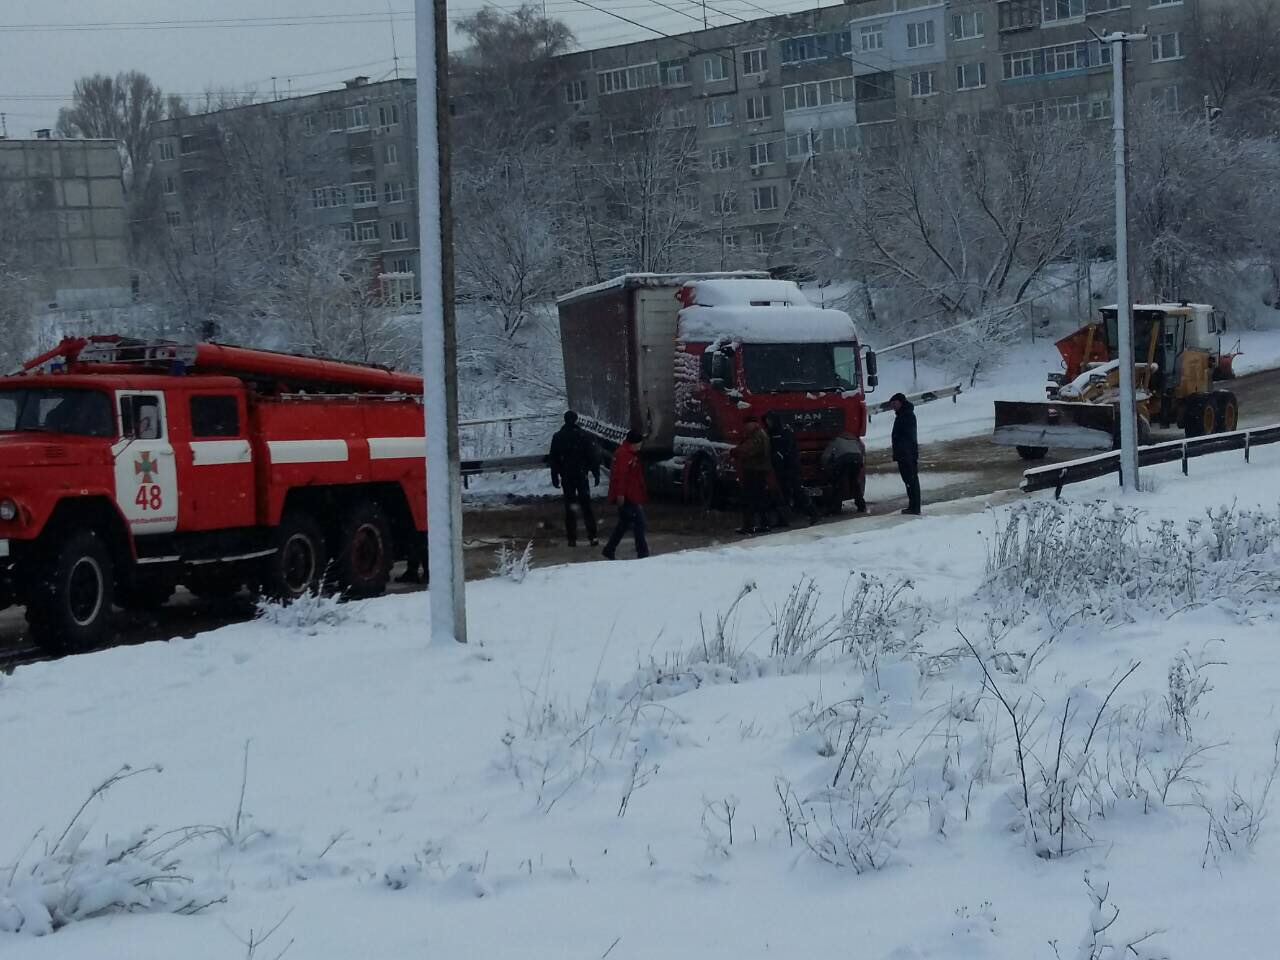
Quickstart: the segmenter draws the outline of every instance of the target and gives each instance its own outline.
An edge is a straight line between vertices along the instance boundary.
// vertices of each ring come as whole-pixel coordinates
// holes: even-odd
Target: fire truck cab
[[[0,606],[22,604],[36,642],[57,652],[84,649],[100,641],[112,605],[144,608],[165,603],[179,584],[204,597],[230,596],[246,586],[287,602],[326,585],[354,597],[382,593],[394,562],[425,545],[425,452],[420,379],[379,368],[212,344],[187,345],[97,337],[69,340],[0,382]]]

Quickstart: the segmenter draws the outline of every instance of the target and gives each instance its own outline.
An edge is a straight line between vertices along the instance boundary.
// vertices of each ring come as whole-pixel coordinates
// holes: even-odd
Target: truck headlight
[[[18,508],[16,503],[10,499],[4,499],[0,504],[0,521],[10,522],[18,518]]]

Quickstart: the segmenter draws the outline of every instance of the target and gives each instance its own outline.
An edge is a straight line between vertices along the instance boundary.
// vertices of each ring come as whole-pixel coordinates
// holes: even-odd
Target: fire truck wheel
[[[101,538],[92,529],[71,533],[49,556],[27,607],[27,617],[34,641],[54,652],[79,652],[91,649],[100,642],[106,630],[114,595],[114,572],[110,552]]]
[[[389,521],[379,505],[371,501],[361,501],[352,506],[343,519],[339,532],[334,573],[339,586],[347,597],[370,597],[382,594],[385,590],[394,560],[394,536]]]
[[[293,511],[285,514],[276,530],[274,541],[276,552],[267,558],[263,587],[265,595],[286,602],[291,602],[311,592],[318,592],[323,580],[326,564],[325,540],[320,527],[311,517],[299,511]]]

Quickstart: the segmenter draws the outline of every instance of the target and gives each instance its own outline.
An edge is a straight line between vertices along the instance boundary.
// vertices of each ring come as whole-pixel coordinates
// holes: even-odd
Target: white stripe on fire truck
[[[282,441],[268,441],[267,445],[271,462],[277,464],[288,464],[344,462],[349,459],[348,443],[343,440],[284,440]]]
[[[426,442],[424,437],[384,437],[368,439],[370,460],[405,459],[423,459],[426,455]]]
[[[190,444],[193,460],[193,465],[197,466],[248,463],[252,460],[249,441],[241,439],[234,440],[194,441]]]

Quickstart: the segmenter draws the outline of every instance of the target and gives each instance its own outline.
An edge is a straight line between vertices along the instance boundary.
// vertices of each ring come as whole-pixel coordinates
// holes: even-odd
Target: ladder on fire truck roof
[[[322,393],[333,392],[422,395],[423,386],[421,377],[395,372],[385,367],[206,342],[187,344],[158,339],[144,340],[111,335],[84,338],[66,338],[58,346],[25,364],[24,372],[64,365],[68,371],[97,372],[110,367],[126,367],[155,373],[184,374],[191,370],[210,375],[223,375],[294,390],[308,390]]]

